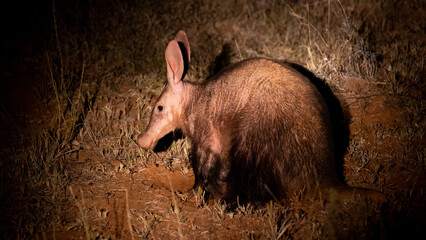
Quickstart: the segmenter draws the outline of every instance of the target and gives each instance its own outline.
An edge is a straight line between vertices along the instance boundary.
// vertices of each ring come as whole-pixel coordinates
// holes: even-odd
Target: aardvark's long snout
[[[148,149],[154,149],[156,145],[157,141],[156,141],[146,133],[142,134],[140,134],[137,138],[137,144],[142,148],[147,150]]]

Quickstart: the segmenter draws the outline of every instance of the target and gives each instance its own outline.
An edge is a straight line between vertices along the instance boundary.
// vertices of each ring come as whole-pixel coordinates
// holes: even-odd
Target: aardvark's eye
[[[163,110],[163,106],[159,105],[160,106],[157,106],[159,112],[161,112]]]

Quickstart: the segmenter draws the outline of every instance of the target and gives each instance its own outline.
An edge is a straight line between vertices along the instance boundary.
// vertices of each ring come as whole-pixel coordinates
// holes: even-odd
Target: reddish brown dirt
[[[192,170],[184,175],[177,171],[171,171],[161,166],[152,165],[145,168],[134,167],[129,170],[119,162],[104,159],[92,152],[86,151],[81,151],[77,155],[70,173],[75,184],[70,185],[75,196],[74,203],[63,208],[67,210],[66,217],[56,229],[69,229],[65,231],[42,233],[52,239],[54,234],[57,239],[76,239],[86,236],[81,224],[86,224],[90,229],[90,234],[117,239],[129,239],[133,237],[137,239],[147,237],[154,239],[200,238],[205,239],[238,239],[245,238],[249,232],[261,232],[265,223],[256,219],[244,218],[244,227],[240,224],[243,216],[234,217],[233,213],[224,212],[222,216],[216,216],[213,207],[199,208],[200,200],[195,198],[192,189],[194,182],[194,176]],[[75,221],[75,215],[79,216],[80,221]],[[80,206],[83,210],[84,217],[81,216]]]

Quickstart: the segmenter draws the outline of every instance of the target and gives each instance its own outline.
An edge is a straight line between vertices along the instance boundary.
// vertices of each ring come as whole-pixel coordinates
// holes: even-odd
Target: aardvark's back
[[[206,122],[212,127],[199,128],[193,137],[196,147],[193,154],[197,156],[197,152],[204,152],[203,148],[213,149],[220,148],[222,161],[230,161],[221,165],[230,164],[226,171],[218,171],[218,175],[227,175],[224,179],[213,180],[211,176],[215,171],[211,169],[206,171],[207,166],[203,166],[203,160],[199,165],[199,175],[206,175],[201,177],[209,182],[217,182],[209,187],[213,195],[226,195],[225,199],[234,198],[237,194],[240,198],[257,199],[262,196],[271,197],[269,191],[279,199],[306,186],[311,191],[316,183],[329,185],[337,183],[336,171],[333,156],[333,140],[328,110],[320,94],[310,81],[294,70],[286,66],[267,59],[250,59],[239,63],[220,73],[218,77],[209,81],[194,99],[197,104],[192,105],[190,112],[194,115],[201,113],[207,117],[191,117],[200,120],[194,125],[201,126]]]

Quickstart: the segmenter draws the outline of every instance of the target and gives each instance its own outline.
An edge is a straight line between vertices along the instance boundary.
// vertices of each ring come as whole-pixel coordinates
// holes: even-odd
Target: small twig
[[[184,239],[182,233],[180,221],[179,209],[178,208],[177,201],[176,201],[174,189],[169,175],[167,175],[167,176],[171,190],[173,205],[174,205],[173,210],[176,213],[178,222],[178,229],[179,239]]]
[[[87,221],[87,218],[85,214],[84,215],[83,207],[76,199],[76,197],[73,191],[72,185],[71,187],[70,185],[69,190],[76,204],[79,209],[83,223],[84,229],[85,229],[86,239],[89,240],[90,238],[89,229]],[[82,197],[83,198],[83,194]],[[83,199],[82,200],[83,203]],[[82,190],[81,191],[82,193]]]
[[[129,198],[127,189],[111,189],[111,191],[121,191],[125,192],[126,208],[127,221],[129,230],[131,237],[132,240],[134,240],[134,238],[133,229],[131,223],[131,216],[129,204]]]
[[[243,60],[243,57],[241,52],[237,41],[236,40],[235,38],[234,41],[237,48],[240,58],[240,60]]]
[[[131,236],[131,239],[134,240],[134,238],[133,231],[130,219],[131,219],[130,209],[129,204],[129,200],[128,193],[127,189],[124,189],[126,198],[126,209],[128,225]]]

